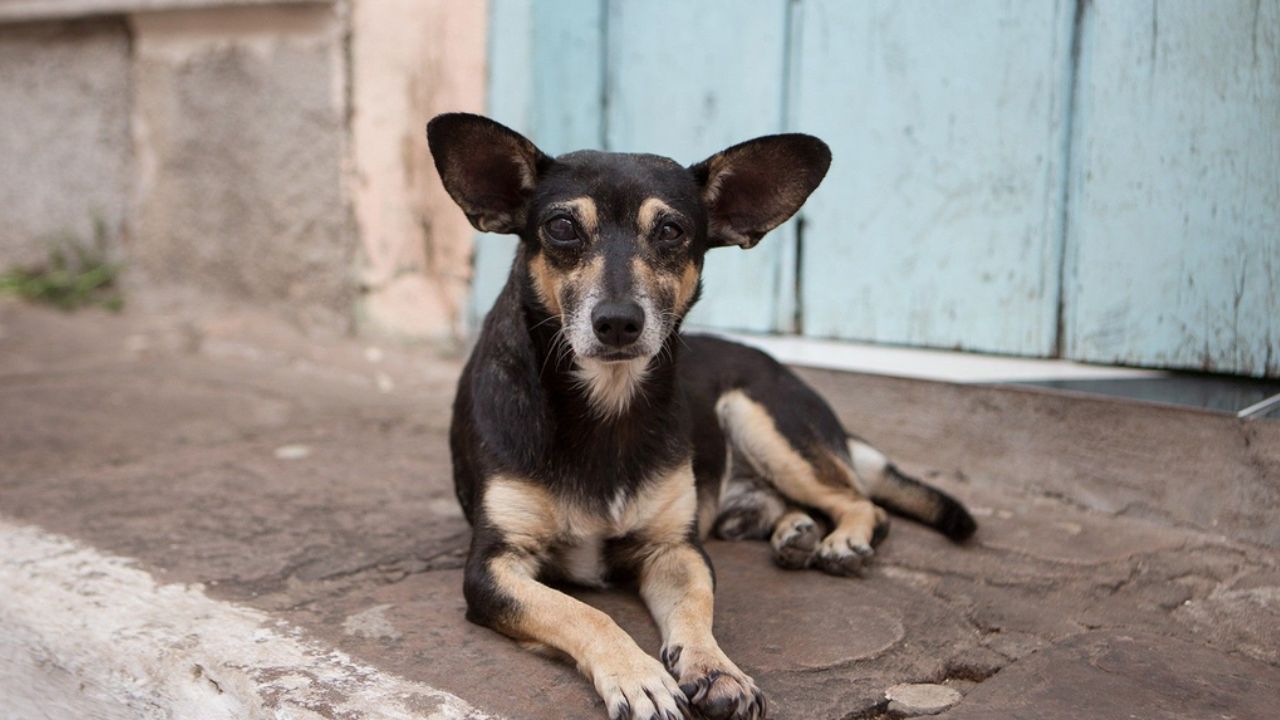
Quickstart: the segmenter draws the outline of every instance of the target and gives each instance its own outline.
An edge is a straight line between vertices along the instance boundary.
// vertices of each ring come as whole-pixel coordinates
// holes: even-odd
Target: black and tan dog
[[[830,150],[817,138],[796,134],[770,136],[737,145],[689,168],[654,155],[579,151],[551,159],[522,136],[481,116],[447,113],[428,124],[429,144],[445,188],[478,230],[520,235],[515,261],[459,382],[451,431],[456,492],[474,532],[463,586],[470,619],[530,645],[568,655],[594,684],[612,718],[760,718],[766,714],[764,697],[754,682],[723,653],[712,634],[714,572],[700,542],[712,532],[726,538],[769,538],[779,564],[849,575],[859,570],[887,527],[883,507],[930,524],[957,541],[973,534],[974,520],[954,499],[901,473],[878,450],[847,433],[827,405],[795,375],[761,352],[723,340],[680,334],[681,321],[699,296],[704,254],[711,248],[734,245],[748,249],[798,210],[828,171]],[[662,634],[661,663],[647,654],[605,614],[552,587],[564,583],[590,585],[635,581]]]

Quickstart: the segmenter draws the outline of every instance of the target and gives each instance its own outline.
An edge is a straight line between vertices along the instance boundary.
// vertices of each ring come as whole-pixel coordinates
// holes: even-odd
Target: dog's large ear
[[[762,137],[731,147],[690,168],[702,187],[703,199],[708,212],[708,240],[712,246],[736,245],[746,249],[755,246],[765,234],[795,214],[824,178],[832,158],[828,146],[816,137],[802,134],[782,134]]]
[[[466,113],[449,113],[436,116],[427,125],[428,143],[438,172],[446,190],[477,230],[496,233],[516,233],[524,228],[527,205],[539,175],[552,161],[525,137],[488,118]]]

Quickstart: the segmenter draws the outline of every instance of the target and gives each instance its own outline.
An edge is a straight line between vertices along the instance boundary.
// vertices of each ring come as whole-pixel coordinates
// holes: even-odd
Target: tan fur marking
[[[544,255],[539,253],[529,262],[528,266],[534,289],[545,310],[552,315],[558,316],[562,314],[562,308],[560,300],[561,275],[550,267]]]
[[[546,549],[547,544],[560,532],[559,512],[556,501],[545,488],[530,482],[502,476],[496,476],[490,479],[486,487],[483,501],[486,519],[501,531],[508,543],[529,553],[536,554]]]
[[[633,272],[641,288],[660,285],[674,296],[674,308],[676,312],[682,314],[688,310],[697,285],[699,274],[697,267],[691,262],[686,265],[677,279],[673,280],[654,272],[648,264],[637,258],[633,263]],[[658,198],[650,197],[642,202],[637,217],[637,227],[641,236],[646,236],[652,232],[659,218],[664,214],[675,214],[675,210]]]
[[[650,555],[641,570],[640,579],[641,594],[660,629],[664,648],[679,650],[670,669],[682,684],[708,677],[715,678],[701,702],[711,703],[736,698],[738,703],[745,703],[749,697],[759,697],[759,691],[753,680],[726,656],[713,636],[714,590],[710,570],[698,552],[686,543],[658,549]]]
[[[633,258],[631,264],[633,283],[642,293],[651,295],[661,281],[651,265],[642,258],[638,256]]]
[[[716,406],[720,421],[731,441],[747,458],[756,470],[785,495],[795,501],[816,508],[830,516],[837,525],[831,535],[854,538],[859,544],[869,545],[875,526],[874,506],[856,492],[852,479],[844,486],[822,481],[818,474],[823,468],[816,467],[798,452],[778,430],[771,416],[763,406],[751,399],[740,389],[722,395]],[[840,461],[830,458],[837,466]]]
[[[487,520],[500,530],[508,543],[531,554],[541,553],[551,543],[560,541],[569,543],[595,541],[635,534],[650,542],[661,545],[683,543],[697,516],[696,487],[691,465],[685,464],[664,472],[645,483],[634,497],[619,497],[606,517],[558,499],[547,489],[531,481],[501,475],[492,477],[486,486],[483,504]]]
[[[543,253],[538,253],[529,262],[530,276],[539,300],[549,314],[563,316],[562,294],[565,288],[571,286],[577,289],[580,295],[585,294],[585,290],[596,284],[600,275],[603,271],[603,258],[597,256],[584,265],[578,265],[566,273],[552,267]]]
[[[809,448],[809,452],[806,457],[812,465],[816,479],[820,482],[840,488],[847,487],[857,492],[859,487],[855,473],[843,460],[835,455],[825,445],[817,444]]]
[[[641,204],[637,216],[637,228],[641,236],[647,236],[653,231],[658,218],[665,214],[675,214],[674,209],[668,204],[656,197],[648,197]]]
[[[568,274],[567,284],[571,284],[578,289],[580,294],[585,294],[588,289],[597,285],[600,277],[604,271],[604,258],[597,256],[584,265],[577,266]]]
[[[678,313],[682,314],[688,311],[695,295],[700,275],[698,268],[691,262],[685,266],[677,286],[675,305]]]
[[[680,315],[687,312],[693,300],[700,274],[693,262],[686,263],[678,278],[666,273],[655,272],[645,259],[637,257],[632,259],[632,272],[637,286],[643,288],[651,288],[669,293],[673,300],[673,310]]]
[[[595,201],[586,195],[556,204],[557,206],[562,207],[571,211],[579,223],[588,240],[592,238],[598,233],[599,223],[598,211]]]
[[[635,525],[642,536],[649,542],[657,544],[683,544],[697,516],[696,484],[691,465],[684,464],[660,476],[644,487],[631,505],[636,518]]]
[[[702,556],[685,541],[694,509],[690,504],[694,499],[692,467],[684,466],[658,482],[644,504],[659,522],[651,523],[645,532],[649,553],[642,563],[639,580],[641,594],[660,629],[664,648],[681,648],[673,672],[683,682],[715,672],[724,673],[730,679],[715,689],[716,693],[741,693],[755,684],[723,653],[713,635],[714,587],[710,570]]]
[[[714,594],[710,573],[704,561],[693,548],[686,545],[677,545],[654,554],[642,568],[640,579],[642,595],[652,610],[664,638],[678,642],[715,643],[711,631],[714,608]]]
[[[539,642],[579,659],[585,657],[598,657],[607,653],[608,649],[599,645],[623,643],[631,639],[604,613],[536,581],[529,563],[516,555],[502,554],[490,561],[489,567],[495,582],[516,602],[518,609],[509,628],[503,628],[520,640]],[[586,632],[562,632],[568,623],[572,623],[574,631],[581,629]]]

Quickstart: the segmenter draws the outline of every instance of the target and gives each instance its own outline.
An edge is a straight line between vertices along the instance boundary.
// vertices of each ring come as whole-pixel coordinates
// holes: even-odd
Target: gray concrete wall
[[[431,115],[450,110],[484,111],[486,3],[445,0],[13,0],[0,3],[0,163],[1,269],[42,260],[49,239],[65,235],[88,241],[96,219],[105,223],[116,254],[126,260],[126,298],[148,304],[226,297],[275,308],[306,322],[400,337],[457,340],[465,330],[461,321],[471,280],[473,231],[439,186],[422,131]]]
[[[132,18],[135,54],[133,128],[137,156],[136,209],[128,251],[136,268],[151,282],[227,295],[261,304],[349,315],[356,294],[352,271],[356,242],[343,182],[345,143],[345,81],[341,19],[331,6],[255,7],[139,14]]]
[[[45,259],[49,243],[69,235],[85,242],[93,238],[95,221],[104,224],[113,240],[118,238],[126,217],[130,167],[129,107],[130,89],[130,43],[127,28],[121,19],[75,22],[24,23],[0,26],[0,218],[0,266],[37,263]]]

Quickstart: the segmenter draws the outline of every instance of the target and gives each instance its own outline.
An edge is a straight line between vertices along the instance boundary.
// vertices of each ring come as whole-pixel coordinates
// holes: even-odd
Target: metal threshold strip
[[[1244,419],[1251,419],[1263,417],[1273,410],[1280,410],[1280,394],[1276,394],[1241,410],[1237,413],[1237,417]]]

